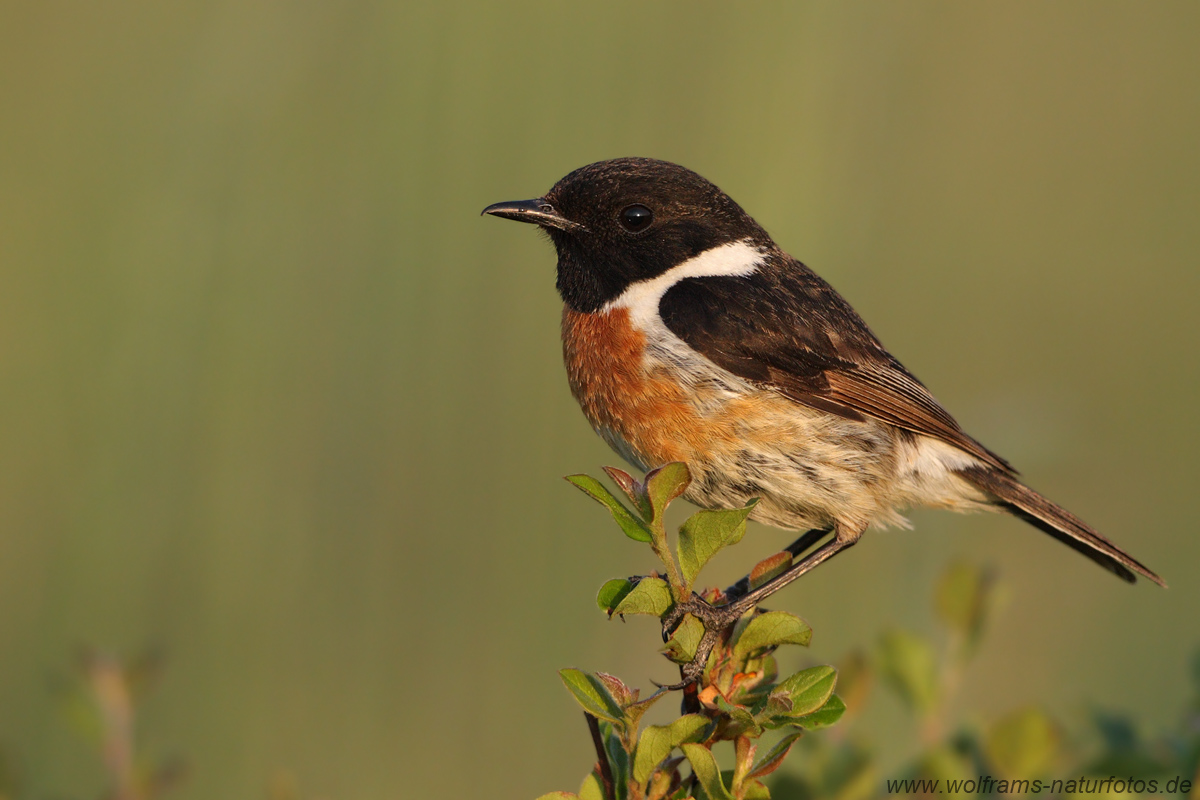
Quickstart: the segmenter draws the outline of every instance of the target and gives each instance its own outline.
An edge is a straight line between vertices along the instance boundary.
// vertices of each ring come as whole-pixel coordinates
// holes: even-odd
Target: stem
[[[698,685],[694,682],[689,682],[683,688],[683,696],[681,702],[681,710],[683,714],[700,713],[702,708],[698,695]],[[685,678],[682,666],[680,668],[681,680]]]
[[[946,724],[949,708],[956,695],[962,680],[965,658],[966,638],[952,630],[947,640],[942,656],[942,688],[936,707],[931,711],[922,728],[923,739],[931,746],[941,740]]]
[[[598,759],[598,765],[605,798],[609,800],[615,800],[614,780],[607,753],[599,727],[597,718],[584,711],[585,718],[588,724]]]
[[[650,544],[655,554],[666,567],[668,580],[675,603],[683,601],[690,593],[682,578],[681,572],[669,547],[663,522],[661,518],[651,522],[651,529],[652,539]]]

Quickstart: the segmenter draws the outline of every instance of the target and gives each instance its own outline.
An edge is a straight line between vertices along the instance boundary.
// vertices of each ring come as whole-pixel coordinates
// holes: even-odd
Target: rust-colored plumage
[[[592,314],[577,312],[568,306],[563,309],[562,326],[563,355],[571,391],[592,426],[625,456],[645,465],[689,460],[696,445],[693,431],[698,425],[695,414],[680,385],[666,376],[649,374],[642,368],[646,336],[631,326],[626,308]]]

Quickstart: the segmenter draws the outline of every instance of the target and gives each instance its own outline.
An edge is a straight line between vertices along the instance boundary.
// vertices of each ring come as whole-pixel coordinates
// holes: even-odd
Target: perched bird
[[[626,158],[593,163],[566,175],[541,199],[493,204],[482,213],[540,225],[558,250],[557,287],[564,302],[561,337],[571,390],[594,429],[621,456],[643,470],[676,460],[687,463],[694,480],[684,497],[703,508],[732,508],[759,497],[751,518],[779,528],[811,531],[791,548],[796,556],[832,532],[831,539],[766,588],[772,591],[857,541],[869,525],[902,524],[905,507],[929,506],[961,511],[1002,510],[1020,517],[1131,583],[1137,573],[1165,587],[1161,578],[1074,515],[1023,484],[1010,464],[965,433],[929,392],[877,339],[845,299],[809,268],[782,250],[759,224],[713,183],[677,164],[644,158]],[[755,590],[730,607],[727,618],[770,592]]]

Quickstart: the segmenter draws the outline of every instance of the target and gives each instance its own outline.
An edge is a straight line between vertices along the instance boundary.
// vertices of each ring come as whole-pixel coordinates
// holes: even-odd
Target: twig
[[[608,800],[615,800],[614,781],[612,771],[596,717],[584,712],[598,758],[598,765],[604,792],[604,797]]]

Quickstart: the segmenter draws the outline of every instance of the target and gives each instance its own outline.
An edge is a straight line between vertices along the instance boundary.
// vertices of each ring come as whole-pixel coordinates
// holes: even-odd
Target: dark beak
[[[541,198],[531,200],[503,202],[490,205],[482,211],[482,215],[491,215],[522,222],[531,223],[546,227],[551,227],[566,231],[587,231],[583,226],[560,215],[549,202]]]

